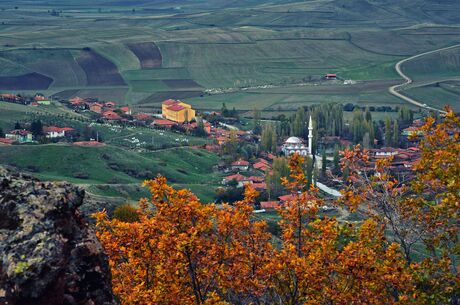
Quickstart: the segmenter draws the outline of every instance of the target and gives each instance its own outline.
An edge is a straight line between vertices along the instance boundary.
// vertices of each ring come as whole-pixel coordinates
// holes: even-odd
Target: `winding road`
[[[460,43],[455,45],[451,46],[426,52],[404,59],[398,62],[395,66],[397,73],[406,81],[402,84],[396,85],[390,87],[389,90],[390,94],[391,94],[416,106],[429,110],[437,111],[441,113],[445,113],[445,111],[443,110],[428,106],[424,103],[420,102],[402,94],[403,93],[397,92],[401,89],[413,83],[413,81],[410,77],[403,73],[401,67],[404,63],[423,56],[455,48],[460,47]]]

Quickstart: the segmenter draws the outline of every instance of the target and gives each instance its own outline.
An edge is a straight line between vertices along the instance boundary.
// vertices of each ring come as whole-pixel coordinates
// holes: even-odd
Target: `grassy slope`
[[[185,187],[189,185],[217,185],[220,180],[219,176],[213,173],[212,166],[217,163],[218,157],[214,154],[201,150],[185,148],[172,149],[153,153],[140,154],[112,146],[94,147],[82,147],[67,145],[32,145],[10,146],[0,146],[0,159],[3,164],[13,166],[26,171],[31,171],[40,178],[51,180],[65,180],[79,184],[138,184],[144,179],[152,179],[158,174],[165,176],[171,183],[178,183]],[[88,176],[82,179],[82,175]]]

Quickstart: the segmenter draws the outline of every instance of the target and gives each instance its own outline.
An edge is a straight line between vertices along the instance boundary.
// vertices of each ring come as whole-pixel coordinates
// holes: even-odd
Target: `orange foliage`
[[[359,148],[343,152],[342,165],[348,167],[350,174],[349,184],[341,201],[353,211],[360,210],[368,214],[368,219],[359,224],[340,223],[334,218],[319,216],[318,211],[324,203],[314,187],[307,188],[305,175],[302,169],[303,158],[295,154],[289,161],[291,176],[282,180],[284,185],[291,193],[291,199],[280,210],[282,235],[277,239],[268,232],[265,222],[252,220],[253,204],[258,192],[247,186],[244,200],[231,205],[202,204],[189,190],[176,190],[168,186],[164,177],[145,182],[152,195],[150,200],[140,200],[139,220],[131,223],[109,218],[105,212],[96,213],[97,233],[109,257],[112,271],[114,291],[123,304],[301,304],[317,305],[342,304],[433,304],[455,302],[458,280],[453,261],[458,252],[459,156],[459,119],[449,112],[443,122],[437,125],[431,120],[424,128],[427,136],[421,147],[423,155],[416,168],[418,175],[412,189],[393,178],[388,170],[388,160],[378,161],[374,174],[367,176],[358,170],[368,160],[367,153]],[[410,261],[413,244],[422,242],[431,243],[435,255],[416,263]],[[385,238],[385,230],[395,231],[394,241]]]

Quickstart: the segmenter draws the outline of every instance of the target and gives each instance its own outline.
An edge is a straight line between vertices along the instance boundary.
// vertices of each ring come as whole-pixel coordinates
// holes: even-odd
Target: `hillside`
[[[269,1],[254,0],[240,1],[138,1],[56,1],[3,1],[0,10],[2,44],[0,48],[0,91],[41,92],[63,98],[75,96],[104,98],[125,102],[144,110],[156,108],[159,102],[169,97],[188,99],[199,108],[218,109],[223,99],[240,110],[279,108],[294,108],[283,104],[292,101],[297,105],[341,99],[361,104],[399,105],[402,101],[387,94],[387,81],[398,81],[399,77],[394,70],[394,64],[405,57],[459,43],[460,36],[458,11],[460,7],[458,1],[419,0],[415,1],[371,0]],[[436,71],[415,69],[414,79],[420,78],[436,80],[445,75],[459,74],[450,66],[438,65],[439,59],[427,56],[418,67],[437,67]],[[321,77],[327,73],[338,73],[340,79],[351,79],[359,83],[352,85],[321,83]],[[290,91],[280,94],[267,90],[266,85]],[[455,104],[456,100],[447,95],[445,103]],[[369,82],[374,86],[364,86]]]

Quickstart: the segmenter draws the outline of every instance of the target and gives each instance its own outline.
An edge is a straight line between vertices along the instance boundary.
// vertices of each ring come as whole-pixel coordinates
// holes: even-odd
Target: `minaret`
[[[312,149],[313,131],[313,124],[312,119],[310,114],[309,120],[308,133],[308,150],[310,157],[312,154]]]

